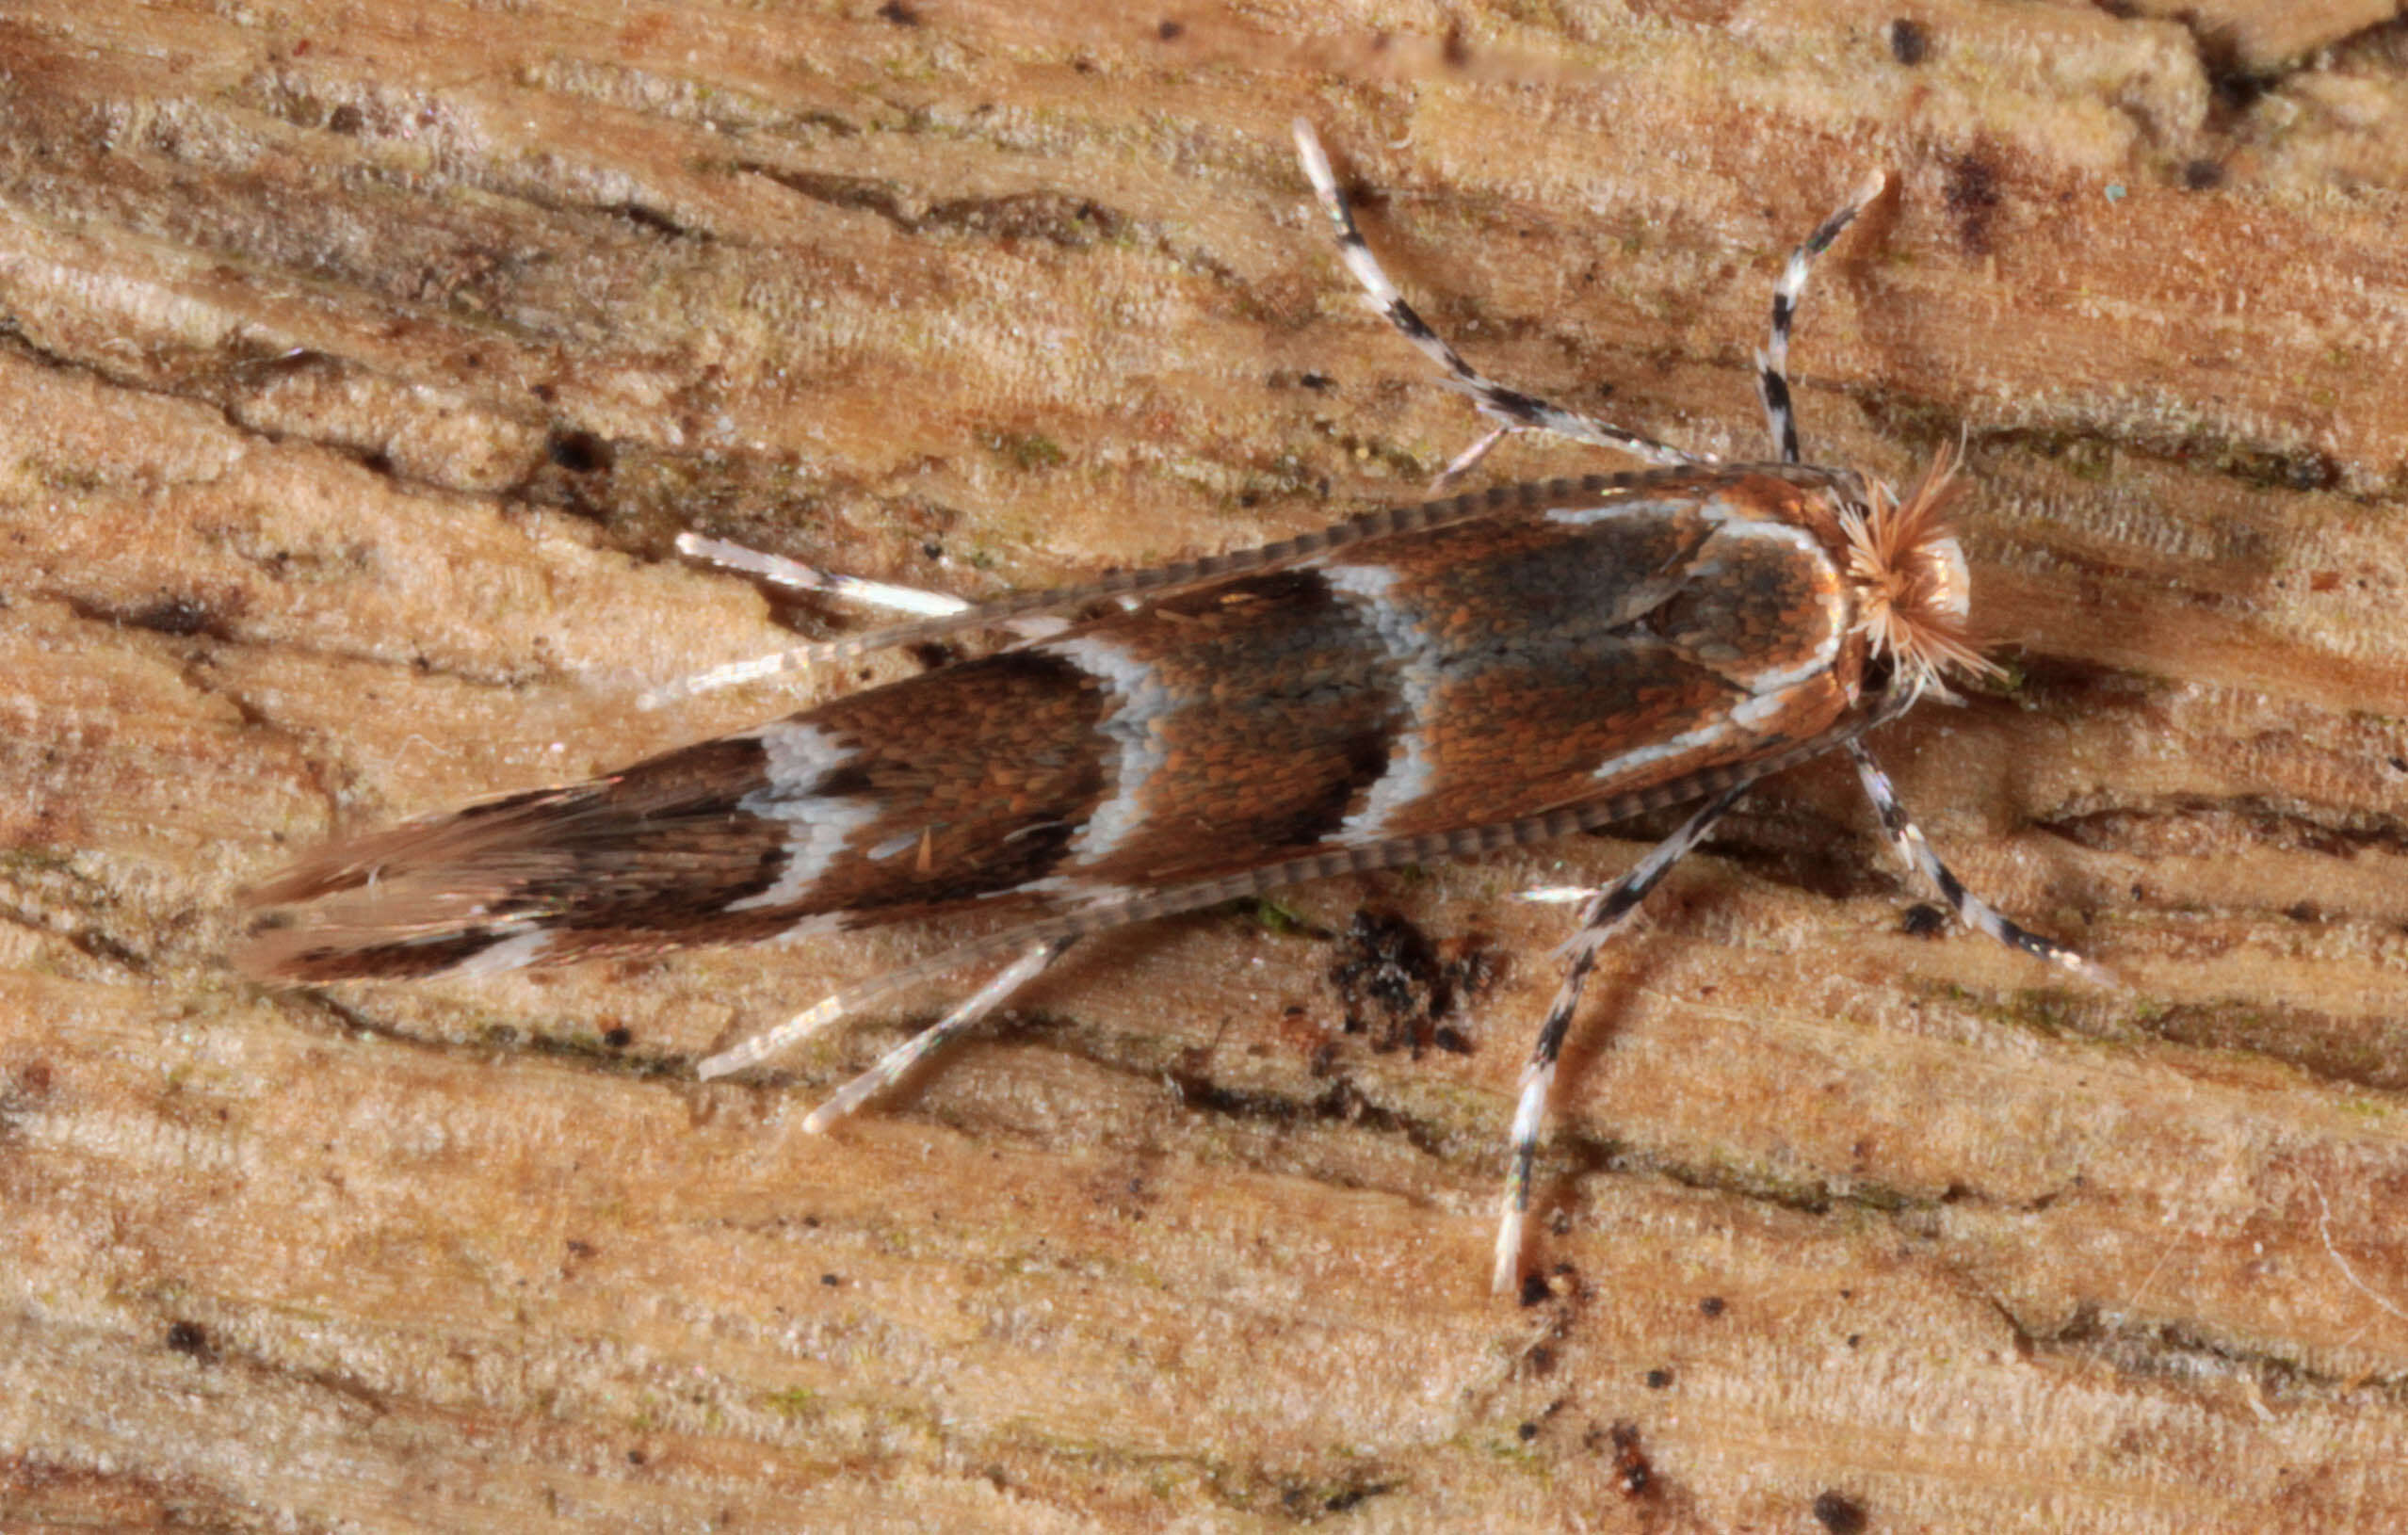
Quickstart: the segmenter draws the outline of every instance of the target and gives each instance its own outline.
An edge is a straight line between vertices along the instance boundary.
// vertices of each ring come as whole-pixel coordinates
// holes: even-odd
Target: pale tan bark
[[[2406,630],[2408,71],[2396,29],[2224,93],[2193,29],[2082,8],[1705,4],[1480,15],[1351,4],[1139,12],[1080,5],[151,7],[34,0],[0,27],[0,1528],[1265,1528],[1314,1519],[1393,1528],[1915,1529],[2379,1529],[2408,1522]],[[760,693],[636,714],[636,687],[779,639],[755,590],[668,556],[688,525],[972,595],[1285,534],[1418,489],[1476,426],[1349,293],[1285,148],[1295,113],[1320,123],[1399,280],[1495,375],[1717,453],[1760,452],[1748,364],[1785,250],[1872,164],[1896,188],[1820,269],[1795,353],[1810,455],[1896,477],[1964,433],[1980,609],[2021,675],[2012,694],[1921,713],[1879,744],[1946,857],[2003,907],[2114,965],[2130,994],[2077,992],[1976,938],[1905,935],[1912,897],[1836,764],[1763,790],[1601,967],[1543,1173],[1544,1301],[1492,1301],[1485,1255],[1512,1087],[1564,917],[1505,894],[1628,865],[1625,840],[1296,892],[1292,906],[1332,929],[1368,906],[1508,962],[1463,1018],[1472,1054],[1382,1052],[1341,1029],[1331,944],[1218,914],[1116,935],[1049,978],[1025,1014],[831,1138],[799,1133],[816,1094],[902,1026],[875,1019],[768,1084],[696,1086],[698,1054],[930,942],[922,933],[439,985],[268,994],[226,970],[232,893],[331,833],[609,765],[792,705]],[[1611,465],[1516,442],[1495,477]],[[1655,1479],[1625,1496],[1612,1426],[1629,1424]]]
[[[2206,0],[2203,3],[2185,3],[2181,0],[2135,0],[2124,8],[2134,14],[2175,20],[2192,32],[2210,69],[2243,76],[2278,74],[2315,51],[2344,43],[2400,16],[2398,0]]]

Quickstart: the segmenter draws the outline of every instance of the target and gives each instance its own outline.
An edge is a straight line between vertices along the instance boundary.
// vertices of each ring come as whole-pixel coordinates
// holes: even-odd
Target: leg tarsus
[[[702,1060],[695,1069],[703,1081],[727,1076],[760,1064],[849,1016],[925,983],[1019,948],[1017,963],[1026,960],[1028,952],[1050,943],[1067,944],[1091,929],[1064,931],[1058,926],[1051,931],[1006,932],[967,943],[840,989],[778,1026]]]
[[[1758,391],[1778,461],[1786,463],[1801,462],[1801,450],[1790,387],[1786,376],[1787,353],[1793,322],[1815,258],[1821,254],[1883,189],[1887,177],[1878,169],[1867,173],[1850,192],[1848,202],[1822,221],[1791,253],[1774,288],[1769,343],[1757,355]]]
[[[674,546],[687,557],[764,579],[790,590],[806,591],[907,614],[917,620],[949,620],[968,610],[972,605],[952,595],[826,572],[795,559],[688,531],[678,536]],[[795,646],[708,669],[650,689],[639,700],[640,708],[655,708],[679,699],[805,669],[825,659],[847,641]]]
[[[1592,893],[1582,912],[1580,927],[1567,945],[1567,971],[1538,1034],[1521,1078],[1493,1271],[1493,1289],[1502,1295],[1517,1288],[1534,1159],[1558,1061],[1588,975],[1601,947],[1625,924],[1647,895],[1753,784],[1750,779],[1718,794],[1615,883]]]
[[[704,670],[651,689],[639,699],[639,707],[652,709],[682,698],[779,675],[886,645],[890,638],[924,624],[944,632],[973,612],[975,605],[948,594],[826,572],[791,558],[689,532],[679,535],[675,546],[686,556],[765,579],[781,586],[912,615],[904,626],[840,639],[796,646]],[[1034,614],[1021,617],[998,616],[994,622],[1027,641],[1058,632],[1066,622],[1053,615]]]
[[[1509,425],[1495,428],[1479,439],[1448,463],[1433,480],[1430,487],[1431,493],[1444,493],[1482,460],[1490,451],[1508,436],[1526,428]]]
[[[2003,944],[2100,985],[2122,984],[2106,967],[2056,942],[2020,927],[1967,889],[1937,857],[1923,833],[1908,815],[1893,785],[1860,741],[1851,740],[1846,746],[1883,832],[1908,865],[1933,888],[1961,923]]]
[[[1077,941],[1075,937],[1044,939],[1032,945],[978,990],[938,1021],[888,1051],[875,1065],[849,1080],[804,1120],[805,1133],[820,1133],[872,1096],[897,1082],[922,1059],[989,1015],[1046,969]]]
[[[674,543],[681,554],[729,569],[744,572],[794,590],[817,593],[920,617],[946,617],[965,611],[971,605],[965,600],[946,594],[826,572],[796,560],[727,541],[687,532],[679,535]]]
[[[1714,462],[1711,456],[1693,454],[1501,384],[1479,372],[1428,325],[1405,299],[1372,253],[1349,210],[1326,154],[1311,126],[1300,117],[1292,125],[1300,161],[1335,234],[1341,260],[1365,291],[1369,304],[1445,372],[1446,384],[1470,397],[1483,415],[1506,430],[1541,429],[1576,441],[1624,452],[1655,464],[1674,467]],[[1452,462],[1441,478],[1442,485],[1477,463],[1505,432],[1494,431]]]

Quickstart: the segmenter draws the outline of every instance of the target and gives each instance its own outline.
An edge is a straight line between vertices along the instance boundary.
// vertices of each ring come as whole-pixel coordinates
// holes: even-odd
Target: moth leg
[[[751,574],[786,588],[907,614],[919,621],[945,621],[972,611],[973,604],[951,595],[833,573],[737,543],[687,532],[675,540],[678,552],[708,563]],[[797,646],[705,670],[647,691],[640,701],[642,707],[655,707],[673,700],[800,670],[833,657],[832,653],[863,642],[842,640]],[[996,621],[1026,638],[1059,630],[1060,621],[1033,617]]]
[[[805,1132],[818,1134],[906,1074],[924,1058],[1002,1006],[1017,991],[1045,970],[1077,941],[1068,937],[1043,940],[1030,945],[969,997],[937,1022],[888,1051],[874,1066],[847,1082],[804,1120]]]
[[[1860,181],[1844,205],[1825,218],[1791,254],[1774,289],[1769,343],[1757,356],[1759,394],[1780,463],[1800,463],[1801,451],[1786,368],[1792,324],[1815,258],[1821,254],[1883,189],[1886,176],[1876,169]]]
[[[1498,442],[1514,431],[1543,430],[1584,443],[1625,452],[1654,464],[1675,467],[1715,462],[1710,455],[1693,454],[1497,383],[1475,369],[1411,308],[1373,255],[1349,209],[1327,157],[1312,127],[1300,117],[1292,125],[1301,164],[1335,232],[1341,260],[1366,292],[1367,301],[1410,342],[1446,373],[1446,384],[1470,397],[1495,427],[1449,464],[1437,480],[1441,487],[1470,469]]]
[[[674,543],[680,553],[725,568],[753,574],[793,590],[814,592],[921,617],[945,617],[966,610],[971,605],[962,598],[827,572],[801,562],[730,541],[688,532],[680,534]]]
[[[1721,791],[1615,883],[1592,894],[1582,911],[1580,928],[1565,946],[1567,971],[1537,1036],[1519,1082],[1519,1100],[1512,1126],[1510,1166],[1502,1200],[1493,1278],[1493,1290],[1503,1295],[1518,1285],[1534,1158],[1558,1061],[1589,973],[1601,947],[1615,935],[1664,875],[1690,850],[1753,784],[1752,778]]]
[[[904,621],[835,639],[814,642],[708,670],[653,690],[640,701],[646,708],[696,693],[863,655],[880,650],[1001,626],[1029,638],[1052,631],[1078,609],[1107,602],[1130,607],[1149,594],[1165,593],[1249,572],[1284,569],[1364,540],[1477,519],[1527,501],[1546,486],[1508,486],[1416,506],[1383,508],[1320,529],[1258,546],[1106,574],[1085,582],[1046,590],[1013,593],[974,604],[945,595],[828,574],[802,563],[690,533],[677,540],[681,552],[790,586],[904,610],[915,615]],[[1636,476],[1593,476],[1583,481],[1603,494],[1625,487]]]
[[[2071,949],[2018,926],[1972,893],[1942,864],[1899,800],[1894,786],[1861,742],[1850,740],[1846,746],[1884,832],[1908,864],[1931,884],[1961,923],[2003,944],[2099,984],[2119,984],[2111,972]]]
[[[1043,969],[1043,964],[1025,973],[992,998],[987,994],[1033,952],[1050,943],[1065,949],[1071,941],[1094,929],[1059,925],[1045,930],[1021,929],[965,944],[837,990],[778,1026],[696,1063],[697,1078],[705,1081],[727,1076],[757,1065],[845,1019],[924,983],[959,971],[978,961],[1018,947],[1021,955],[962,1006],[981,1005],[979,1016],[1002,1001],[1009,991]],[[964,1019],[956,1028],[977,1022],[974,1016]]]

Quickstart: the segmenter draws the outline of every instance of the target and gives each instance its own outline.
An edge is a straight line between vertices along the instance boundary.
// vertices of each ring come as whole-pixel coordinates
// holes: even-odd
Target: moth
[[[1500,1291],[1517,1287],[1534,1157],[1558,1058],[1595,955],[1651,890],[1758,779],[1831,751],[1850,757],[1890,841],[1965,924],[2043,961],[2097,980],[2097,966],[2000,916],[1941,865],[1861,740],[1957,675],[1990,671],[1968,625],[1968,568],[1945,516],[1960,486],[1947,452],[1902,494],[1864,474],[1802,462],[1786,373],[1791,325],[1812,265],[1883,187],[1873,174],[1794,251],[1777,283],[1757,382],[1774,449],[1761,463],[1721,463],[1495,382],[1472,367],[1407,304],[1364,241],[1313,130],[1299,121],[1296,149],[1345,263],[1373,306],[1471,401],[1491,428],[1447,468],[1459,477],[1508,433],[1540,430],[1638,457],[1648,469],[1506,486],[1372,512],[1292,540],[977,605],[817,574],[694,539],[687,550],[916,613],[903,622],[696,678],[701,687],[893,645],[1040,620],[1044,629],[983,655],[658,755],[596,780],[511,795],[327,848],[252,892],[240,967],[285,984],[465,975],[977,913],[1000,930],[824,999],[784,1025],[698,1063],[706,1079],[748,1069],[844,1016],[939,975],[1002,961],[978,991],[840,1089],[807,1123],[821,1130],[998,1007],[1086,934],[1301,881],[1481,853],[1701,800],[1688,821],[1610,886],[1585,892],[1565,973],[1521,1075],[1493,1274]]]

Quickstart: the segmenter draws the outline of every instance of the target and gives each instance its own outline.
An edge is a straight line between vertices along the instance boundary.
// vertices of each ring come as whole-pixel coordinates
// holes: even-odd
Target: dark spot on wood
[[[633,1035],[629,1029],[621,1026],[609,1029],[603,1034],[602,1039],[606,1047],[615,1050],[623,1050],[632,1042]]]
[[[123,621],[126,626],[178,637],[218,632],[219,625],[209,606],[200,599],[186,595],[161,599],[127,614]]]
[[[1901,65],[1911,67],[1922,64],[1930,57],[1931,40],[1929,31],[1921,22],[1902,17],[1892,21],[1886,30],[1888,46],[1894,59]]]
[[[2314,450],[2291,453],[2271,448],[2225,445],[2183,453],[2186,461],[2206,461],[2212,469],[2261,489],[2310,492],[2332,490],[2341,482],[2338,465],[2329,455]]]
[[[2222,185],[2224,179],[2224,170],[2221,163],[2209,159],[2201,158],[2189,161],[2182,170],[2182,184],[2187,190],[2210,190]]]
[[[1710,1296],[1702,1300],[1699,1304],[1701,1314],[1709,1318],[1718,1318],[1723,1315],[1727,1308],[1726,1301],[1718,1296]]]
[[[1998,167],[1986,150],[1978,147],[1965,154],[1944,157],[1944,202],[1954,220],[1959,242],[1968,254],[1986,255],[1990,251],[1993,221],[2001,201]]]
[[[551,462],[571,473],[585,474],[609,469],[615,460],[615,454],[610,443],[594,433],[577,429],[555,430],[547,440],[546,450]]]
[[[901,217],[890,203],[876,208],[908,231],[939,234],[952,233],[1005,240],[1039,239],[1067,250],[1085,250],[1123,236],[1135,227],[1129,216],[1092,201],[1059,193],[1034,192],[997,197],[959,199],[933,205],[916,218]],[[1032,440],[1016,444],[1015,458],[1026,460],[1033,450],[1035,461],[1021,461],[1022,468],[1050,467],[1059,449]],[[858,206],[865,200],[886,203],[888,193],[865,189],[853,203]]]
[[[1826,1490],[1816,1497],[1812,1505],[1813,1516],[1833,1535],[1863,1535],[1869,1520],[1864,1507],[1852,1497],[1835,1491]]]
[[[1642,1378],[1643,1383],[1651,1390],[1661,1390],[1669,1388],[1674,1380],[1673,1372],[1667,1368],[1657,1367],[1649,1370]]]
[[[365,126],[364,116],[357,105],[347,104],[336,107],[328,116],[325,126],[331,132],[346,136],[357,136]]]
[[[186,1320],[178,1320],[170,1326],[166,1337],[167,1347],[204,1364],[215,1363],[217,1355],[203,1327],[199,1323]]]
[[[1328,976],[1340,999],[1346,1033],[1371,1033],[1374,1050],[1410,1049],[1416,1059],[1431,1045],[1454,1054],[1472,1054],[1476,1046],[1461,1029],[1441,1026],[1462,1002],[1488,991],[1503,974],[1503,958],[1478,936],[1437,945],[1409,920],[1392,913],[1357,911],[1341,939]]]
[[[2211,92],[2210,126],[2220,128],[2250,108],[2278,82],[2278,73],[2253,69],[2243,57],[2236,30],[2194,24],[2190,28]]]
[[[1166,42],[1175,41],[1183,36],[1186,30],[1183,24],[1174,20],[1165,20],[1157,24],[1157,38]]]
[[[1393,1490],[1398,1483],[1392,1481],[1371,1483],[1347,1489],[1329,1496],[1323,1506],[1324,1512],[1340,1513],[1349,1511],[1370,1498]]]
[[[887,0],[876,10],[876,15],[881,19],[900,26],[915,27],[921,24],[920,18],[913,8],[899,0]]]
[[[681,237],[689,232],[684,224],[663,210],[635,202],[606,205],[606,210],[643,229],[665,237]]]
[[[1625,1498],[1635,1499],[1645,1495],[1652,1488],[1654,1478],[1652,1463],[1644,1452],[1637,1426],[1627,1421],[1617,1421],[1608,1431],[1612,1447],[1616,1484]]]

